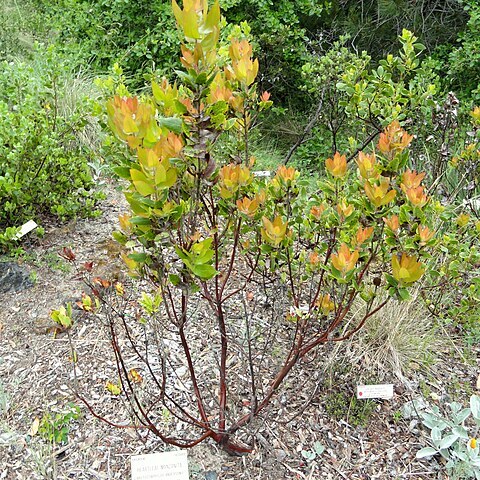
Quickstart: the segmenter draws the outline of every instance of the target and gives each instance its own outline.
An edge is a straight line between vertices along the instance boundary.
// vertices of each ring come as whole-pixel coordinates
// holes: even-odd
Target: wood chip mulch
[[[105,276],[121,275],[121,262],[110,237],[117,224],[117,216],[127,210],[121,195],[110,183],[108,197],[101,206],[104,215],[94,220],[80,220],[65,227],[49,228],[45,237],[29,246],[31,257],[25,265],[36,272],[35,287],[18,292],[9,292],[0,296],[0,479],[130,479],[130,456],[170,449],[152,436],[141,440],[134,430],[112,428],[94,418],[74,395],[72,388],[75,375],[88,386],[89,400],[106,416],[116,412],[122,400],[105,390],[105,382],[115,376],[115,366],[111,356],[109,337],[98,323],[78,313],[72,336],[80,361],[74,373],[69,341],[66,335],[53,335],[49,311],[81,297],[83,286],[55,255],[64,247],[71,247],[82,261],[93,261],[102,268]],[[211,480],[277,479],[448,479],[438,459],[416,460],[415,453],[426,444],[426,433],[417,420],[404,418],[400,413],[403,405],[412,399],[433,393],[430,399],[454,399],[465,403],[471,394],[477,392],[480,369],[479,346],[475,345],[465,350],[460,344],[447,341],[438,356],[438,363],[428,371],[421,368],[411,370],[401,382],[385,371],[385,379],[396,385],[393,400],[374,401],[364,426],[358,425],[351,412],[339,417],[332,415],[331,399],[341,392],[349,399],[355,390],[356,383],[362,376],[362,365],[331,377],[322,367],[328,363],[328,348],[313,362],[296,371],[270,409],[271,421],[264,422],[256,428],[256,447],[251,455],[231,458],[212,443],[206,442],[189,451],[190,478]],[[70,424],[67,444],[53,445],[31,430],[35,420],[48,412],[62,412],[70,401],[81,407],[81,417]],[[312,450],[316,440],[325,447],[324,453],[312,460],[306,460],[301,452]],[[295,396],[291,394],[288,387],[304,380],[306,387]]]

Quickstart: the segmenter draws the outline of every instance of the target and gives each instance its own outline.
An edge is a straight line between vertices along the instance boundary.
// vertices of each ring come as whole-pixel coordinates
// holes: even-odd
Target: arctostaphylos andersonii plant
[[[407,169],[411,136],[395,121],[381,135],[377,146],[361,153],[350,166],[340,152],[325,161],[326,173],[320,180],[305,178],[292,167],[280,166],[272,178],[256,174],[249,152],[249,130],[258,113],[270,106],[268,93],[259,94],[254,83],[259,66],[246,39],[231,38],[228,48],[219,44],[220,12],[217,2],[209,9],[206,0],[184,0],[182,9],[173,0],[173,10],[184,39],[178,83],[152,82],[152,97],[117,96],[108,102],[109,122],[116,135],[130,146],[131,159],[116,171],[129,182],[124,193],[132,211],[120,217],[121,230],[114,237],[126,247],[123,256],[131,275],[148,281],[151,287],[134,303],[125,285],[97,279],[91,283],[94,294],[101,299],[112,338],[119,376],[115,393],[126,396],[137,426],[178,447],[190,447],[210,437],[230,453],[250,453],[254,441],[247,427],[267,415],[283,384],[290,382],[289,391],[303,388],[299,381],[291,382],[292,372],[321,345],[348,339],[393,297],[408,299],[409,289],[426,271],[423,260],[435,236],[428,221],[429,197],[422,183],[424,174]],[[216,140],[227,131],[244,139],[237,163],[219,164],[214,148]]]

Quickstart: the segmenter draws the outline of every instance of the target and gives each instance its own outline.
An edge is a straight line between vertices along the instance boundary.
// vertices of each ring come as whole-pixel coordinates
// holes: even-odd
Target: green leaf
[[[129,180],[131,179],[130,168],[117,166],[112,168],[113,172],[121,178],[123,178]]]
[[[442,434],[439,428],[437,427],[432,428],[430,435],[432,440],[432,441],[436,447],[438,447],[440,443],[442,438]]]
[[[143,253],[132,253],[128,255],[128,257],[138,263],[145,263],[148,257],[147,254]]]
[[[315,441],[313,446],[314,448],[314,450],[317,455],[321,455],[325,450],[325,448],[319,441]]]
[[[127,241],[127,238],[122,232],[118,231],[114,231],[112,234],[113,238],[119,243],[124,246]]]
[[[170,131],[171,131],[177,134],[181,134],[182,132],[182,127],[183,123],[181,118],[173,117],[168,117],[164,118],[160,118],[159,121],[159,125],[166,128]]]
[[[394,287],[397,287],[398,283],[397,281],[392,275],[385,273],[385,277],[387,281],[388,284]]]
[[[213,266],[205,264],[200,264],[202,265],[193,265],[193,266],[192,270],[195,275],[204,280],[208,280],[212,278],[219,273],[217,271]]]
[[[150,219],[148,218],[137,216],[130,218],[130,222],[136,225],[146,226],[150,226]]]
[[[452,430],[453,433],[455,434],[460,438],[464,438],[462,439],[468,440],[469,438],[468,432],[464,427],[456,425]]]
[[[183,11],[183,25],[182,25],[184,32],[186,38],[193,39],[199,39],[200,37],[197,22],[197,15],[196,10],[192,8],[192,9]]]
[[[316,453],[312,451],[308,450],[302,450],[301,453],[304,458],[308,461],[311,461],[315,459],[316,455]]]
[[[211,8],[207,15],[205,22],[205,27],[210,30],[211,30],[219,25],[220,19],[220,9],[218,1],[216,1]]]
[[[457,441],[458,437],[456,434],[451,434],[449,435],[448,435],[442,439],[439,445],[440,446],[440,450],[448,449],[449,448]]]
[[[206,72],[203,72],[198,75],[196,80],[197,84],[202,85],[204,85],[206,82],[208,77]]]
[[[410,299],[410,295],[408,290],[405,288],[399,288],[398,291],[399,297],[400,295],[401,300],[406,301]]]
[[[188,74],[184,72],[179,70],[175,70],[175,72],[180,79],[190,87],[195,88],[196,88],[195,82],[195,78]]]

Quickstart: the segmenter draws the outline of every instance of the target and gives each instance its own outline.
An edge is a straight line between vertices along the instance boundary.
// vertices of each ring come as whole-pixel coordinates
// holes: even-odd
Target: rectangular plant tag
[[[189,480],[187,452],[182,450],[175,451],[135,456],[131,457],[131,462],[132,480]]]
[[[383,399],[391,399],[393,396],[393,384],[382,384],[378,385],[361,385],[357,386],[357,399],[372,399],[376,398]]]
[[[25,235],[35,229],[38,225],[32,220],[30,220],[21,227],[15,238],[18,239],[22,238]]]
[[[256,177],[269,177],[271,176],[271,172],[269,171],[254,171],[253,174]]]

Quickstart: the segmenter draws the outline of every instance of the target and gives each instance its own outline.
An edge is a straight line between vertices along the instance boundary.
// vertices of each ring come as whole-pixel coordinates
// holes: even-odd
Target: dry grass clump
[[[422,368],[427,369],[435,362],[435,351],[439,345],[438,339],[435,334],[435,328],[433,319],[424,306],[417,291],[412,293],[412,298],[404,303],[391,299],[386,306],[368,320],[363,329],[348,341],[337,345],[331,353],[331,364],[342,358],[347,365],[360,371],[363,378],[375,378],[379,380],[395,377],[401,381],[405,380],[405,375],[414,368]],[[362,314],[363,306],[359,305],[349,322],[353,322]]]

